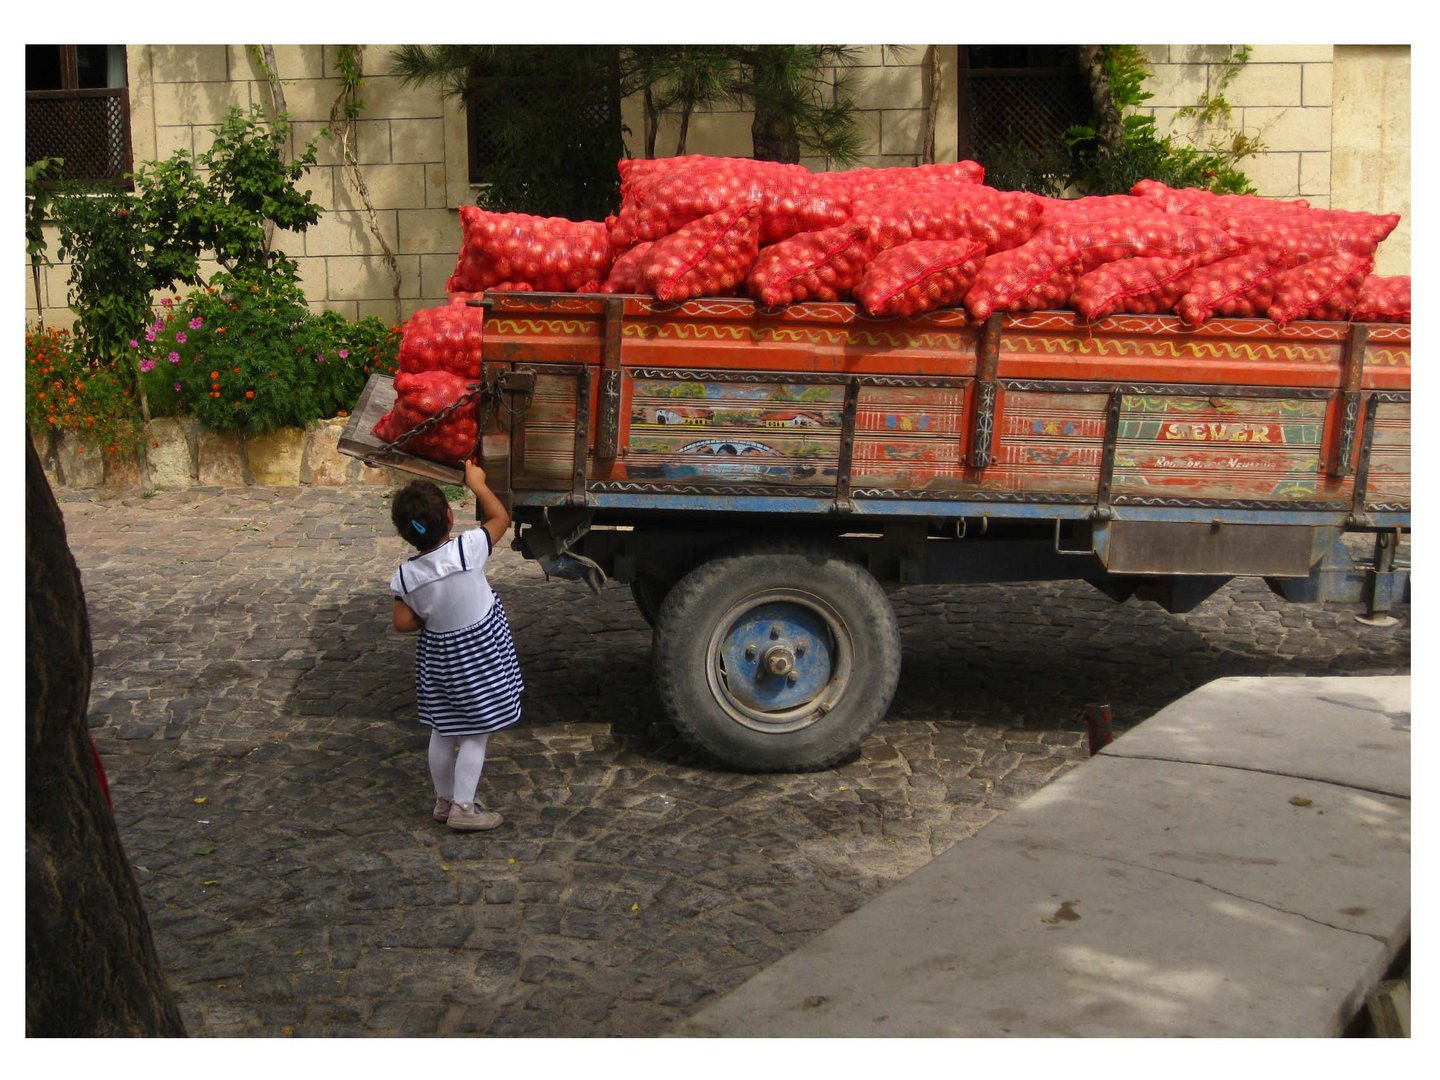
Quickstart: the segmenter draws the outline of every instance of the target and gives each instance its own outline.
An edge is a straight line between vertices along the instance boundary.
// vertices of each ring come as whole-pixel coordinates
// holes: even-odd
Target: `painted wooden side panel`
[[[1113,493],[1115,498],[1168,496],[1203,499],[1314,499],[1322,493],[1331,498],[1345,498],[1349,483],[1325,484],[1320,449],[1328,402],[1321,400],[1210,398],[1175,396],[1126,396],[1122,401]]]
[[[536,379],[534,394],[524,407],[519,444],[512,451],[515,482],[529,482],[544,488],[568,488],[573,469],[578,381],[577,376],[547,374],[541,369]]]
[[[965,475],[967,387],[963,386],[915,387],[864,386],[859,391],[854,449],[853,473],[856,485],[888,489],[928,489],[943,481],[955,482]]]
[[[1002,400],[994,465],[985,472],[986,482],[1006,490],[1039,493],[1049,491],[1075,494],[1095,492],[1099,483],[1108,401],[1107,394],[1006,390]]]
[[[782,380],[735,382],[680,377],[634,378],[628,397],[629,436],[624,455],[626,476],[639,480],[742,480],[751,483],[813,484],[822,487],[833,486],[840,453],[844,388],[841,384],[790,384]]]
[[[1367,502],[1409,502],[1411,493],[1410,426],[1411,405],[1407,403],[1380,403],[1377,407],[1371,451],[1367,492]]]
[[[984,364],[983,334],[957,309],[908,320],[869,319],[851,304],[804,304],[769,313],[745,299],[709,299],[669,305],[641,297],[517,294],[496,297],[485,324],[486,368],[535,371],[535,387],[513,439],[516,485],[566,491],[575,483],[577,432],[588,450],[580,482],[635,485],[638,492],[743,484],[747,492],[825,497],[846,486],[903,498],[962,498],[976,493],[1069,500],[1103,496],[1116,503],[1225,502],[1343,505],[1355,497],[1356,475],[1340,464],[1342,433],[1357,447],[1364,429],[1340,422],[1359,396],[1378,398],[1365,503],[1409,504],[1409,326],[1298,323],[1283,327],[1258,319],[1215,320],[1191,329],[1173,317],[1122,316],[1087,324],[1068,311],[1004,316],[993,361]],[[579,375],[545,370],[553,365],[584,365],[589,372],[582,415]],[[1364,350],[1359,383],[1352,382],[1351,354]],[[615,435],[601,454],[596,430]]]

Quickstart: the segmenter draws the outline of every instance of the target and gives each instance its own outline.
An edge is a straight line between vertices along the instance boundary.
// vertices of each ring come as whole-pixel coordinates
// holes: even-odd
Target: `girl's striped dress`
[[[504,607],[485,577],[484,568],[492,549],[489,535],[483,528],[466,531],[431,551],[411,558],[397,570],[391,581],[392,592],[425,622],[417,644],[415,674],[417,706],[420,721],[444,735],[455,736],[489,733],[514,724],[520,719],[524,686]]]

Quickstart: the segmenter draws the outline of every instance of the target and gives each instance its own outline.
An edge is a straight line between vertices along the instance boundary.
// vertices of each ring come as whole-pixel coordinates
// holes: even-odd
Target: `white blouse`
[[[390,584],[393,595],[412,609],[430,631],[444,633],[476,625],[488,615],[494,603],[494,594],[483,571],[492,549],[491,538],[485,529],[479,528],[454,536],[434,550],[411,558],[397,569]]]

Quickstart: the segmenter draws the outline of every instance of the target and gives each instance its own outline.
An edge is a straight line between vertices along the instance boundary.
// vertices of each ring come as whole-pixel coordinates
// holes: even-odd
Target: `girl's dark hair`
[[[418,480],[409,484],[393,497],[391,511],[392,521],[403,539],[421,551],[435,547],[448,531],[448,501],[439,487],[430,481]]]

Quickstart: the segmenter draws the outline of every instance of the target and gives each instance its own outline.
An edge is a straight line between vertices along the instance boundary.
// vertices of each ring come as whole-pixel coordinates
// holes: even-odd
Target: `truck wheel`
[[[828,768],[854,754],[888,709],[900,674],[900,638],[893,611],[879,583],[862,567],[823,547],[800,545],[771,545],[728,553],[700,565],[675,584],[659,612],[652,651],[658,695],[680,733],[730,766],[750,772],[805,771]]]

